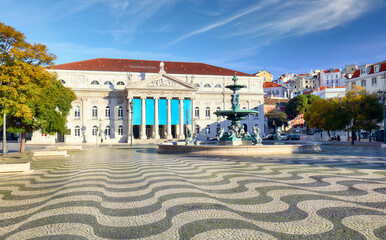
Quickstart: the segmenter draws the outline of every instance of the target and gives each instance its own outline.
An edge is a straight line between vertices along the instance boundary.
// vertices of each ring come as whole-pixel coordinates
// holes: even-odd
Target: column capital
[[[139,98],[143,99],[146,99],[146,96],[142,96]]]
[[[184,100],[184,97],[179,97],[179,100]]]
[[[153,100],[157,100],[161,97],[157,96],[153,98],[155,99]]]
[[[166,97],[167,100],[171,100],[173,98],[171,97]]]

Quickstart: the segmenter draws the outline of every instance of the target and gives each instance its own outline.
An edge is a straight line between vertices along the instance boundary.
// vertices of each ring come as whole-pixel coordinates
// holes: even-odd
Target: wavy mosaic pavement
[[[240,159],[232,158],[204,158],[175,155],[159,155],[151,148],[141,148],[87,149],[64,159],[41,159],[32,161],[33,174],[0,177],[0,239],[227,239],[386,239],[386,151],[381,149],[347,148],[332,148],[319,154]]]

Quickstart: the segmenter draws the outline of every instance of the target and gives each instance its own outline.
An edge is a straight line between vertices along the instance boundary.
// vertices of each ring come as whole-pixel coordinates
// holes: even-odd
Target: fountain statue
[[[235,74],[233,78],[234,84],[225,86],[229,89],[233,91],[233,93],[231,96],[232,110],[217,111],[213,113],[220,117],[224,116],[231,121],[231,125],[228,128],[227,132],[223,133],[219,139],[219,143],[223,145],[238,145],[254,143],[253,142],[255,138],[248,133],[244,129],[241,125],[240,120],[244,120],[248,115],[254,115],[258,114],[258,111],[252,110],[240,110],[240,100],[238,92],[241,89],[247,87],[244,85],[238,85],[237,83],[238,79]],[[261,142],[255,144],[260,144]],[[255,140],[256,142],[260,141]],[[257,131],[260,132],[260,130]]]
[[[192,133],[190,129],[188,127],[187,132],[187,137],[185,139],[185,144],[188,145],[195,145],[195,140],[196,140],[194,135],[192,135]]]

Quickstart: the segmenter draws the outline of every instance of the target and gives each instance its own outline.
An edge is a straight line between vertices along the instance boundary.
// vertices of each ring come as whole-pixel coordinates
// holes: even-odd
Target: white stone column
[[[159,107],[158,100],[159,102],[159,97],[155,97],[154,100],[154,134],[153,138],[156,139],[160,139],[159,130]]]
[[[173,137],[171,133],[171,126],[172,128],[171,121],[171,97],[168,97],[167,100],[167,139],[172,139]]]
[[[191,102],[191,120],[190,118],[191,122],[191,133],[194,134],[195,130],[195,120],[194,122],[195,116],[195,110],[194,101],[192,97]]]
[[[184,119],[183,115],[184,117],[183,106],[183,97],[180,97],[179,100],[179,132],[178,137],[179,139],[183,139],[185,138],[184,133]]]
[[[140,137],[142,140],[147,139],[146,132],[146,97],[141,97],[141,128]]]

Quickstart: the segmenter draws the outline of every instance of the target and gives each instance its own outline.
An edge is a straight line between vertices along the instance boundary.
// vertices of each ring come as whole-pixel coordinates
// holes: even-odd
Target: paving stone
[[[229,239],[384,239],[386,234],[386,149],[358,146],[323,146],[324,151],[319,153],[253,157],[191,157],[184,155],[158,155],[154,146],[135,146],[137,147],[87,148],[80,152],[72,152],[68,158],[35,159],[30,163],[34,173],[0,176],[0,239]]]

